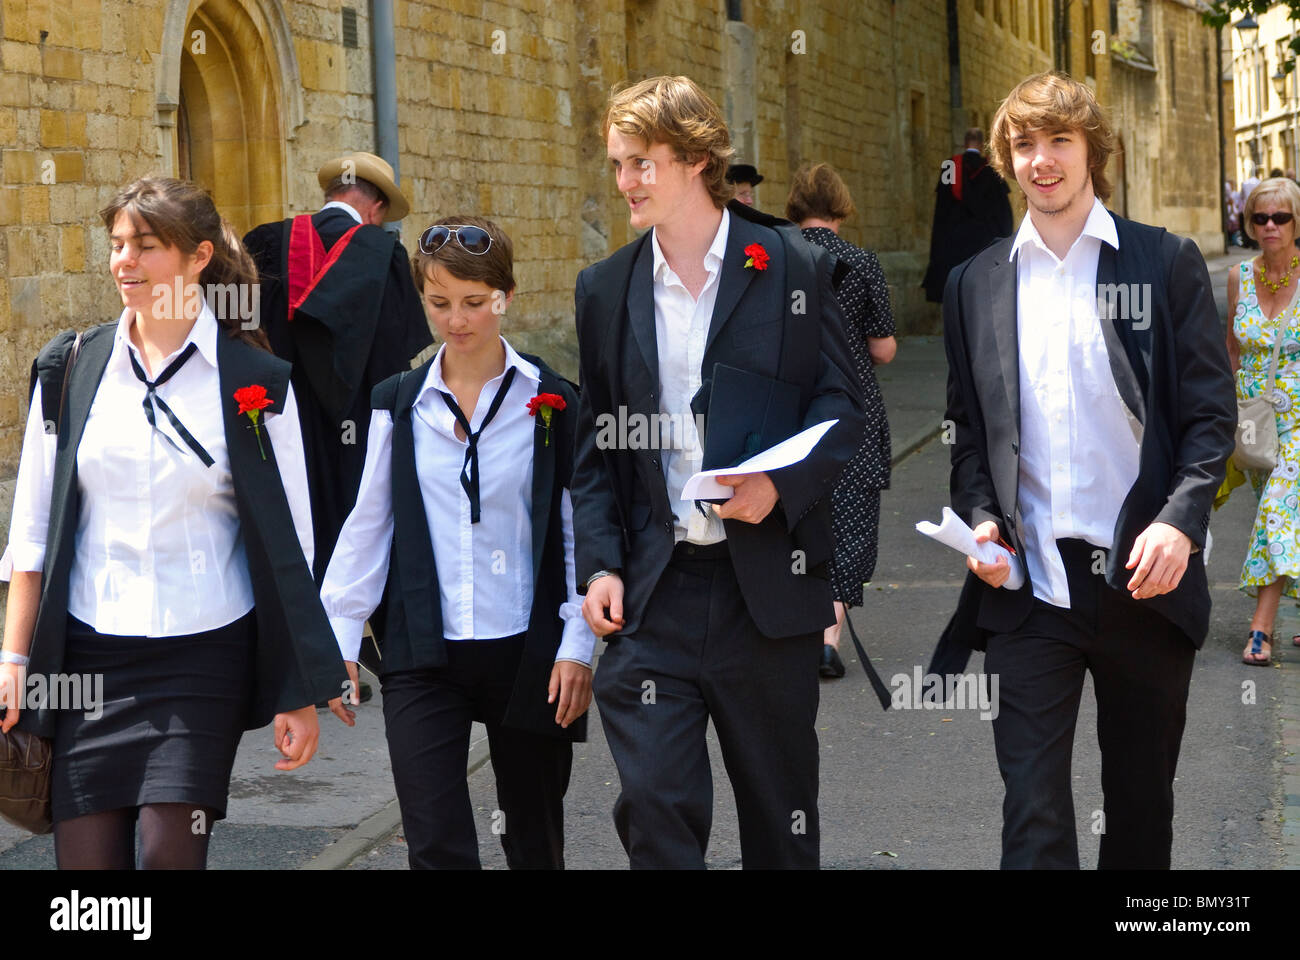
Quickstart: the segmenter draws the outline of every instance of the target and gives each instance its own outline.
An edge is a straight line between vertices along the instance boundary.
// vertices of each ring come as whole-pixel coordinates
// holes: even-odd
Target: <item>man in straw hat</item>
[[[342,525],[354,503],[364,462],[372,387],[392,374],[408,369],[410,360],[433,341],[410,275],[408,256],[399,239],[379,225],[404,218],[411,206],[394,181],[393,168],[378,156],[358,151],[328,161],[317,173],[326,203],[319,212],[260,225],[247,234],[243,241],[256,262],[260,277],[260,321],[276,354],[293,363],[292,377],[306,450],[316,555],[313,574],[320,584]]]

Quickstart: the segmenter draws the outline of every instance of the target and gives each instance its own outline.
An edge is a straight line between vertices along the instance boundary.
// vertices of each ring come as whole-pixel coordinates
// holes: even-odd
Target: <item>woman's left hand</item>
[[[548,703],[554,703],[558,700],[556,721],[562,728],[566,728],[584,714],[589,706],[591,698],[592,669],[586,665],[565,660],[554,663],[548,689]]]
[[[292,770],[309,762],[315,753],[319,738],[319,725],[314,704],[296,710],[278,714],[274,718],[275,745],[285,758],[275,764],[275,769]]]

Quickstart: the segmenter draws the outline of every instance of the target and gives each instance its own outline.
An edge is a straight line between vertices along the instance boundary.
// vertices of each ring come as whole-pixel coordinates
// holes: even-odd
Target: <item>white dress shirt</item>
[[[321,211],[333,208],[338,208],[349,214],[351,218],[359,224],[363,223],[362,219],[358,211],[346,202],[336,200],[327,202],[322,206]]]
[[[719,228],[703,261],[709,277],[696,300],[667,262],[658,241],[656,228],[652,233],[654,307],[660,387],[659,411],[661,416],[660,458],[670,503],[674,516],[674,543],[684,540],[699,544],[712,544],[726,539],[722,520],[707,506],[707,516],[692,502],[679,499],[688,478],[702,469],[703,449],[690,404],[702,385],[702,366],[708,332],[719,288],[721,269],[729,232],[729,212],[724,208]],[[674,445],[673,429],[677,429],[680,442]]]
[[[103,634],[156,637],[179,636],[215,629],[237,620],[253,608],[254,600],[226,442],[223,408],[236,400],[222,395],[217,364],[218,321],[205,303],[183,346],[147,374],[153,380],[192,342],[198,349],[156,393],[215,461],[207,468],[181,440],[161,410],[155,409],[156,430],[149,424],[143,406],[146,388],[131,369],[131,354],[147,369],[129,334],[135,315],[128,308],[119,319],[109,360],[96,393],[77,452],[77,480],[81,501],[69,587],[68,612]],[[9,544],[0,563],[0,579],[9,579],[12,571],[43,571],[57,438],[44,432],[39,383],[30,408],[16,485]],[[281,415],[267,415],[261,422],[272,444],[297,534],[309,569],[313,559],[313,540],[303,443],[294,395],[289,388]],[[178,450],[157,433],[163,431],[182,449]]]
[[[1017,316],[1019,348],[1020,432],[1019,505],[1024,524],[1025,559],[1035,597],[1058,607],[1070,607],[1069,591],[1056,540],[1073,537],[1110,550],[1119,509],[1137,477],[1140,441],[1133,420],[1118,392],[1098,316],[1096,276],[1101,243],[1119,249],[1114,222],[1100,201],[1096,199],[1082,232],[1060,261],[1047,247],[1027,214],[1013,244],[1011,258],[1019,254]]]
[[[417,474],[438,573],[443,637],[449,640],[497,639],[523,633],[528,629],[534,594],[532,562],[532,501],[534,418],[527,410],[528,401],[539,392],[540,370],[522,357],[503,339],[507,367],[518,371],[495,417],[478,438],[481,516],[478,523],[471,523],[469,499],[459,480],[468,443],[455,435],[455,418],[438,391],[452,393],[441,375],[445,345],[439,348],[413,406],[412,425]],[[322,585],[321,598],[345,660],[357,660],[364,623],[379,605],[387,578],[394,525],[392,498],[392,416],[387,409],[372,411],[363,473],[356,502],[341,531]],[[562,493],[562,530],[568,600],[559,607],[564,630],[556,659],[590,664],[596,639],[581,614],[582,599],[576,592],[572,506],[568,489]],[[505,376],[505,370],[483,386],[469,423],[477,433]]]

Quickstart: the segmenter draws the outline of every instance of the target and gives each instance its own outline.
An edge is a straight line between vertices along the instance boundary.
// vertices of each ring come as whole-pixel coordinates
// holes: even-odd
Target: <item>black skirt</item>
[[[63,676],[80,675],[84,691],[102,674],[101,703],[86,702],[59,709],[53,748],[51,795],[54,821],[144,804],[179,802],[212,809],[216,819],[224,818],[231,772],[249,706],[255,619],[251,612],[225,627],[190,635],[156,638],[103,635],[70,615],[67,629]]]

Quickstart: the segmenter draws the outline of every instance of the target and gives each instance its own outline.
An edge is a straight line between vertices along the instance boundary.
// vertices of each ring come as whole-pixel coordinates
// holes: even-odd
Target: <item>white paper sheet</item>
[[[984,563],[994,564],[1001,558],[1006,558],[1010,567],[1010,574],[1002,586],[1012,590],[1018,589],[1024,584],[1024,572],[1018,557],[995,542],[976,543],[973,530],[949,508],[944,506],[940,525],[924,520],[915,525],[918,532],[950,547],[965,555],[972,556]]]
[[[760,453],[736,466],[698,472],[689,478],[683,488],[681,500],[712,500],[729,499],[733,496],[734,488],[717,483],[715,477],[766,472],[794,465],[804,460],[828,430],[837,423],[838,418],[815,425]]]

